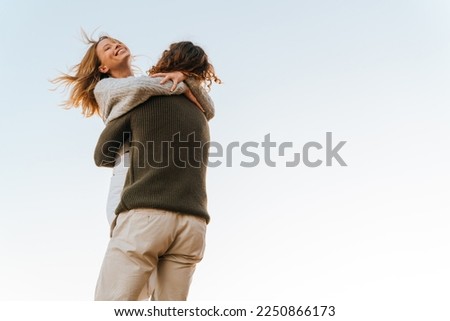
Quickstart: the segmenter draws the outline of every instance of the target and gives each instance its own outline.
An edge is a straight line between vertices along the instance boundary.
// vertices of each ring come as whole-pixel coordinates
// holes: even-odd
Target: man
[[[124,141],[130,140],[130,165],[119,205],[116,210],[117,215],[112,230],[112,235],[105,256],[97,284],[95,296],[95,300],[137,300],[141,291],[148,281],[151,274],[157,269],[157,279],[152,300],[186,300],[196,264],[202,260],[205,244],[206,226],[210,219],[207,209],[207,201],[205,181],[209,142],[209,128],[205,116],[196,106],[184,96],[158,96],[153,97],[121,117],[110,122],[101,135],[97,144],[94,157],[97,166],[113,167],[118,152]]]

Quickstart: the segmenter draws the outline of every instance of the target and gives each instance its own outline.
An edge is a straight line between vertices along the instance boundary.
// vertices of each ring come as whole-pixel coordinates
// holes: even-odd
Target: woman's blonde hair
[[[208,57],[202,48],[189,41],[181,41],[183,42],[172,43],[167,51],[165,50],[156,65],[151,68],[148,72],[148,74],[152,74],[164,72],[179,71],[183,72],[187,76],[191,76],[205,83],[209,90],[212,83],[213,82],[220,84],[221,80],[216,75],[213,65],[209,62]]]
[[[96,51],[97,46],[100,41],[107,38],[120,43],[120,41],[105,35],[96,40],[89,36],[83,30],[81,31],[83,40],[89,47],[86,52],[80,63],[72,67],[70,70],[72,74],[65,73],[51,81],[52,83],[60,85],[65,85],[65,87],[71,87],[68,101],[64,101],[62,105],[67,109],[74,107],[75,108],[81,107],[82,113],[85,117],[89,117],[99,113],[99,107],[95,99],[94,92],[95,85],[102,79],[110,76],[99,71],[101,63]]]

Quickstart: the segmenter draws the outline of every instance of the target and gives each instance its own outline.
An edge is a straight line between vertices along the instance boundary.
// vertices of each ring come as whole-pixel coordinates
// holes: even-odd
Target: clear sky
[[[80,27],[97,35],[103,31],[127,44],[136,56],[135,65],[144,70],[153,64],[172,41],[191,40],[206,49],[223,83],[210,91],[216,106],[216,117],[210,122],[211,138],[225,147],[231,142],[259,142],[260,165],[245,169],[238,162],[251,160],[234,148],[232,164],[208,169],[209,210],[211,215],[205,257],[198,266],[191,289],[190,300],[273,300],[341,302],[350,316],[382,305],[393,316],[439,316],[438,310],[429,311],[422,305],[448,303],[450,232],[449,180],[450,107],[450,2],[442,0],[310,1],[47,1],[4,0],[0,2],[0,100],[1,106],[0,129],[3,139],[0,194],[1,206],[0,243],[3,259],[0,268],[0,300],[91,300],[108,238],[105,205],[111,170],[94,166],[93,149],[104,126],[99,118],[84,119],[78,110],[65,110],[58,106],[66,96],[61,89],[52,92],[48,81],[80,61],[86,49],[80,37]],[[326,132],[332,132],[334,145],[346,141],[339,153],[348,166],[332,165],[287,167],[285,163],[309,141],[325,144]],[[292,141],[294,148],[283,156],[277,156],[275,147],[270,153],[277,166],[266,166],[261,143],[267,133],[277,145]],[[325,148],[310,154],[311,159],[325,159]]]

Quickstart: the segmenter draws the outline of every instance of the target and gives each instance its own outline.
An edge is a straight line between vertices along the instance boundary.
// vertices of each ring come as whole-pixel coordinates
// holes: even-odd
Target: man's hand
[[[183,81],[187,78],[182,72],[178,71],[173,71],[175,72],[161,73],[156,73],[151,75],[151,77],[165,77],[161,80],[160,84],[163,84],[170,80],[171,81],[173,82],[173,86],[171,87],[170,91],[174,91],[176,88],[178,83],[182,82]]]

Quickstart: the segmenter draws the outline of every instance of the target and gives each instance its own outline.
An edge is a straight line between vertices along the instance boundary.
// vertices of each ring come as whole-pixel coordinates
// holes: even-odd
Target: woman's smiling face
[[[119,69],[123,69],[125,67],[130,68],[130,60],[131,54],[129,48],[124,44],[116,40],[111,38],[105,37],[98,42],[96,49],[96,53],[98,57],[101,62],[101,66],[99,68],[100,72],[110,74]]]

